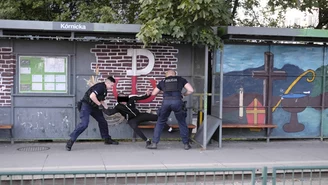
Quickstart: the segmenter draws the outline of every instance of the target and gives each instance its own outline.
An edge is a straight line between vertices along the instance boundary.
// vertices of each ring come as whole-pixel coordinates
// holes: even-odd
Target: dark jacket
[[[103,109],[103,112],[108,115],[112,115],[116,113],[120,113],[121,115],[127,119],[131,119],[135,117],[140,114],[140,112],[136,107],[136,101],[146,99],[151,96],[146,94],[142,96],[133,96],[129,97],[127,104],[117,103],[113,109]]]
[[[98,101],[104,101],[107,95],[107,91],[106,87],[105,82],[100,82],[102,83],[97,83],[88,89],[85,93],[81,101],[81,102],[85,102],[92,106],[94,108],[98,108],[98,105],[91,100],[90,96],[92,92],[94,92]]]

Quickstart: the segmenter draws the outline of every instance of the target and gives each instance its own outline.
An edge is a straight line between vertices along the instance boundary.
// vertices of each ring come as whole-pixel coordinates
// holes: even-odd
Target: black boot
[[[69,151],[71,151],[71,149],[74,143],[70,138],[67,142],[66,146],[66,150]]]
[[[104,143],[107,144],[108,144],[111,145],[109,144],[117,145],[120,143],[116,141],[111,139],[112,138],[105,138],[105,139]]]
[[[151,140],[149,139],[147,139],[146,144],[146,148],[151,145]]]
[[[157,149],[157,143],[152,143],[151,145],[147,146],[147,149]]]
[[[191,147],[189,143],[185,144],[184,143],[184,148],[185,150],[189,150]]]

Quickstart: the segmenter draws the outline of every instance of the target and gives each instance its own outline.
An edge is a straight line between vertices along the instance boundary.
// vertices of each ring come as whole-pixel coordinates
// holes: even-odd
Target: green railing
[[[156,169],[134,170],[115,170],[93,171],[55,171],[33,172],[0,172],[0,185],[116,185],[121,184],[130,185],[161,185],[165,184],[170,185],[225,185],[295,185],[328,185],[328,166],[299,166],[295,167],[275,167],[271,168],[263,167],[262,170],[254,168],[202,168],[198,169],[194,168],[190,169]]]
[[[255,185],[255,176],[256,168],[212,168],[210,169],[173,169],[139,170],[117,170],[95,171],[76,171],[66,172],[56,171],[34,172],[0,172],[0,185],[76,185],[111,185],[122,184],[159,185],[166,184],[170,185],[177,184],[200,184],[204,185],[205,184],[248,185]]]
[[[288,167],[274,167],[272,170],[272,185],[281,185],[279,184],[288,185],[328,185],[328,166],[290,166]]]

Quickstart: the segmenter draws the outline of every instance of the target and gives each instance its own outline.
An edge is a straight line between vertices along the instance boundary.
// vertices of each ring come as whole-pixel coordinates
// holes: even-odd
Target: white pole
[[[220,107],[219,118],[222,120],[223,116],[223,50],[221,50],[220,53]],[[219,130],[219,148],[223,147],[222,146],[222,121],[221,123]]]
[[[208,89],[208,46],[205,46],[205,64],[204,81],[204,93],[203,97],[204,101],[204,119],[203,124],[204,128],[203,139],[203,149],[206,150],[207,142],[206,143],[207,133],[207,110],[208,102],[207,104],[208,95],[207,97],[208,91],[207,93]]]

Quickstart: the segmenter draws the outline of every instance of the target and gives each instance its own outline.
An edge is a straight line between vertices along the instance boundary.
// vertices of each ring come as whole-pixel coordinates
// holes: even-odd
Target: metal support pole
[[[267,170],[268,172],[266,165],[264,168],[263,166],[262,175],[262,185],[266,185],[267,183]]]
[[[17,85],[16,86],[16,88],[15,85],[11,88],[11,97],[10,114],[10,122],[13,126],[14,129],[15,126],[15,100],[13,94],[16,93],[17,93]],[[12,39],[11,42],[12,54],[16,56],[15,57],[16,66],[19,66],[19,58],[17,54],[15,53],[14,42]],[[17,78],[19,76],[18,69],[20,67],[16,67],[15,70],[14,78],[13,80],[13,84],[19,84]],[[11,130],[11,144],[14,144],[14,139],[13,130],[12,128]]]
[[[320,140],[323,141],[324,135],[324,126],[325,118],[324,120],[325,115],[324,117],[325,103],[325,92],[326,88],[325,90],[326,78],[326,71],[324,67],[322,70],[323,75],[322,86],[322,93],[321,110],[321,124],[320,131],[321,129],[320,134]],[[327,49],[325,45],[323,48],[323,66],[327,65],[326,64],[326,59],[327,51],[326,53]]]
[[[75,37],[75,32],[71,32],[71,35],[70,40],[73,41]]]
[[[72,89],[73,92],[71,93],[69,93],[73,95],[73,106],[72,104],[74,118],[73,119],[73,127],[74,129],[77,123],[77,119],[76,121],[77,115],[75,114],[78,114],[76,107],[77,98],[76,95],[76,87],[77,89],[76,82],[76,75],[77,67],[76,63],[77,49],[77,44],[75,40],[73,43],[73,52],[75,53],[68,58],[71,60],[67,61],[70,65],[68,66],[72,66],[72,75],[73,79],[72,84],[73,88]],[[74,33],[73,31],[72,33]]]
[[[191,46],[191,51],[190,49],[191,57],[191,80],[192,84],[190,85],[194,86],[195,82],[194,77],[195,79],[194,70],[195,61],[194,57],[195,59],[194,55],[195,51],[194,53],[194,48],[195,47]],[[188,109],[188,115],[191,115],[189,120],[189,123],[192,123],[193,121],[192,110],[190,109]],[[193,99],[193,95],[192,93],[189,97],[188,101],[190,101],[192,106],[194,105],[192,105]],[[199,127],[198,129],[198,124],[196,121],[197,129],[196,131],[198,131]]]
[[[14,143],[13,128],[15,127],[15,121],[14,106],[14,98],[13,94],[14,88],[13,86],[11,89],[11,99],[10,114],[10,122],[13,126],[11,130],[10,128],[10,136],[11,144],[15,144]]]
[[[206,150],[207,140],[206,141],[207,135],[207,109],[208,103],[207,105],[208,84],[208,46],[205,46],[205,65],[204,82],[204,100],[204,123],[203,121],[204,127],[203,144],[203,149]]]
[[[223,48],[220,52],[220,103],[219,107],[220,105],[219,119],[223,120]],[[219,127],[219,148],[223,147],[222,146],[222,122],[221,125]]]

